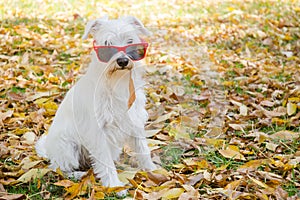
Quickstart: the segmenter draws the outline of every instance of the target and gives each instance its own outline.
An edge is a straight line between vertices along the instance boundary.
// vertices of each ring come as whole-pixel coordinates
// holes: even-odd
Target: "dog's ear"
[[[105,18],[101,18],[94,20],[92,20],[88,22],[85,28],[85,31],[82,37],[83,40],[87,39],[89,34],[92,34],[94,37],[94,34],[98,31],[105,20],[107,20],[108,17],[103,17]]]
[[[139,20],[135,17],[131,16],[127,16],[126,18],[125,16],[125,20],[129,23],[134,26],[136,30],[137,30],[142,34],[148,36],[152,35],[152,34],[149,30],[145,28],[141,21]]]

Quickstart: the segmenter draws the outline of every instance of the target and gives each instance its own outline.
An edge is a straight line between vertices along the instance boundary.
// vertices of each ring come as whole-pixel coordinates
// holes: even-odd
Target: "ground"
[[[38,157],[34,150],[34,144],[38,137],[47,132],[57,109],[65,94],[85,71],[88,64],[92,45],[91,38],[85,41],[80,40],[87,20],[107,15],[113,19],[123,15],[133,15],[140,19],[153,34],[145,39],[151,44],[146,60],[147,106],[149,120],[146,126],[153,159],[161,168],[153,172],[142,172],[130,167],[131,156],[125,153],[118,165],[120,178],[127,183],[129,194],[125,199],[273,199],[284,199],[295,200],[300,198],[300,139],[299,121],[300,115],[300,0],[286,1],[273,0],[244,1],[240,0],[224,1],[187,0],[183,1],[90,1],[55,1],[13,0],[8,2],[0,2],[0,137],[0,199],[119,199],[114,193],[123,188],[106,188],[101,186],[101,182],[95,180],[91,170],[79,181],[64,178],[59,168],[55,173],[47,168],[47,161]]]

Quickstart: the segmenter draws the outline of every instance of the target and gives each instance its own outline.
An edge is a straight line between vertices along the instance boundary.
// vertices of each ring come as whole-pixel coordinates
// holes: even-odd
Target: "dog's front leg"
[[[91,156],[93,163],[93,167],[94,171],[97,176],[97,178],[100,178],[102,182],[103,185],[108,187],[123,186],[124,184],[118,178],[116,168],[111,155],[110,152],[106,151],[102,152],[96,150],[91,152]]]
[[[94,173],[96,174],[97,178],[100,178],[103,185],[103,186],[110,187],[124,186],[124,182],[123,184],[118,178],[116,168],[111,155],[109,152],[101,152],[96,150],[91,152],[91,157],[93,161],[93,165]],[[127,190],[126,189],[116,193],[119,196],[123,196],[127,194]]]
[[[151,156],[150,149],[149,149],[146,138],[144,137],[132,136],[131,141],[130,139],[130,144],[133,148],[133,152],[134,151],[139,162],[140,167],[145,170],[154,170],[157,168],[153,162],[152,163]]]

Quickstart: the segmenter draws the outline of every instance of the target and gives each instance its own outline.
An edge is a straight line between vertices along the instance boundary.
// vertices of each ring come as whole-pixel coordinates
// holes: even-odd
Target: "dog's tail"
[[[38,156],[42,157],[47,158],[47,155],[45,145],[46,140],[47,136],[45,133],[44,136],[43,134],[37,142],[35,146],[36,151],[38,155]]]

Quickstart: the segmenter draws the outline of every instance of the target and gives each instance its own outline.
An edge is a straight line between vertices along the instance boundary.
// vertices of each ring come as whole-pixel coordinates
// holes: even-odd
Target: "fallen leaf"
[[[220,154],[226,158],[228,158],[236,160],[246,160],[242,154],[240,152],[238,147],[233,145],[229,145],[224,149],[218,150]]]
[[[282,130],[284,131],[280,131],[275,133],[271,135],[270,134],[270,138],[274,139],[289,140],[293,140],[299,138],[300,134],[299,132],[294,132],[286,130]]]
[[[12,116],[13,112],[13,110],[9,110],[5,112],[4,113],[0,112],[0,125],[3,126],[3,121],[8,118]]]
[[[184,191],[184,189],[182,188],[174,188],[170,189],[163,194],[162,197],[163,200],[171,199],[175,198],[179,198],[179,197]]]
[[[26,199],[26,196],[23,194],[10,194],[6,195],[0,196],[0,200],[21,200]]]
[[[34,143],[36,139],[36,137],[35,133],[31,132],[27,132],[20,138],[23,139],[25,143],[30,145]]]
[[[123,171],[119,173],[118,172],[118,176],[119,180],[125,184],[127,184],[129,182],[128,179],[133,179],[136,173],[137,173],[137,169],[136,171],[132,171],[127,170]]]
[[[274,152],[275,152],[275,151],[278,146],[279,145],[269,142],[266,143],[266,148]]]
[[[269,186],[261,181],[254,178],[248,175],[247,175],[250,180],[251,180],[256,184],[263,188],[269,188]]]
[[[55,182],[54,185],[59,186],[61,186],[67,188],[73,186],[75,183],[73,181],[67,180],[60,180],[62,181]]]
[[[147,172],[148,178],[152,181],[158,185],[169,180],[169,178],[163,174],[161,174],[153,172]]]
[[[46,174],[52,170],[48,169],[30,169],[30,170],[17,179],[19,181],[23,183],[27,183],[32,180],[37,178],[41,178]]]
[[[248,114],[248,109],[246,105],[243,104],[239,107],[240,115],[245,116],[249,115]]]
[[[287,104],[287,114],[290,116],[296,113],[297,111],[297,104],[289,102]]]

